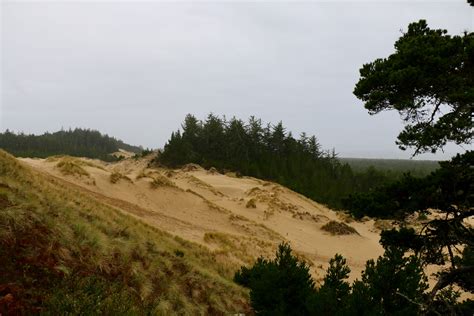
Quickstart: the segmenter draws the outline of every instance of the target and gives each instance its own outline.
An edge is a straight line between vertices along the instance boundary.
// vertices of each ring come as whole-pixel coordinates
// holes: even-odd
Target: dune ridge
[[[375,258],[384,252],[378,242],[380,231],[373,220],[358,222],[352,221],[343,215],[332,210],[278,184],[249,177],[238,177],[233,174],[221,174],[214,170],[206,170],[196,165],[188,166],[173,170],[150,166],[151,156],[137,159],[130,158],[114,163],[106,163],[101,161],[82,158],[72,158],[88,175],[65,173],[57,166],[65,159],[72,160],[68,157],[59,157],[55,159],[40,159],[22,158],[21,160],[36,170],[58,178],[66,185],[78,187],[105,203],[174,235],[202,245],[214,252],[222,263],[229,262],[233,264],[251,264],[259,255],[272,256],[277,244],[283,241],[289,242],[297,254],[309,262],[311,266],[311,272],[317,280],[323,275],[329,259],[338,253],[346,257],[352,269],[351,279],[358,277],[368,259]],[[341,235],[333,234],[321,228],[330,222],[341,222],[353,228],[356,233]]]

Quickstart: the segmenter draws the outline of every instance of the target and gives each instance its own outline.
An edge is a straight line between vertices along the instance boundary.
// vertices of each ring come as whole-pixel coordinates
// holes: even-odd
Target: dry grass
[[[76,164],[83,167],[90,167],[99,169],[105,171],[105,168],[98,163],[91,161],[86,158],[79,158],[81,159],[72,156],[64,155],[54,155],[56,156],[51,156],[47,158],[46,159],[47,162],[58,162],[66,160],[67,161],[72,161]]]
[[[337,213],[338,218],[344,222],[348,224],[349,224],[355,221],[354,217],[348,213],[341,211]]]
[[[229,314],[249,311],[246,292],[231,281],[229,268],[218,260],[218,256],[203,247],[172,236],[119,211],[68,185],[63,181],[37,173],[19,163],[15,158],[0,150],[0,265],[3,271],[0,275],[0,287],[6,284],[15,284],[9,291],[13,298],[12,313],[32,314],[38,312],[40,307],[50,314],[71,314],[81,310],[81,314],[179,314],[183,315],[214,314]],[[176,253],[186,254],[179,257]]]
[[[54,156],[50,156],[45,159],[48,162],[57,162],[57,161],[62,159],[65,158],[72,158],[71,156],[63,155],[52,155]]]
[[[391,220],[377,219],[374,222],[374,228],[377,230],[383,231],[384,230],[388,230],[393,228],[397,226],[393,224]]]
[[[293,213],[292,217],[297,219],[304,220],[310,220],[315,222],[319,222],[323,219],[327,220],[328,219],[327,216],[322,215],[318,214],[317,215],[309,213],[308,211],[303,211],[305,212],[297,212]]]
[[[82,159],[78,159],[70,156],[53,156],[46,159],[46,161],[56,162],[56,168],[64,175],[73,176],[81,178],[82,177],[87,178],[91,178],[90,174],[83,167],[89,167],[98,169],[105,170],[103,167],[90,161]]]
[[[188,182],[191,183],[200,188],[205,189],[209,191],[215,195],[218,196],[222,197],[225,196],[224,194],[213,187],[207,183],[192,175],[190,175],[186,178],[188,178]]]
[[[243,177],[241,173],[240,172],[226,171],[224,169],[224,175],[232,178],[245,178],[247,177]]]
[[[248,219],[240,215],[232,213],[232,214],[229,215],[229,221],[248,221]]]
[[[213,202],[209,200],[204,197],[202,197],[204,201],[210,209],[218,212],[224,214],[228,214],[232,213],[232,212],[225,208],[221,206],[220,206]]]
[[[153,171],[149,171],[149,170],[144,169],[140,171],[136,177],[136,181],[137,180],[144,178],[148,178],[153,179],[153,178],[155,174],[159,174],[159,172],[154,170]]]
[[[183,171],[188,172],[201,170],[204,168],[196,164],[190,163],[185,165],[180,169]]]
[[[204,200],[207,200],[204,196],[190,189],[186,189],[186,191],[184,192],[190,193]]]
[[[258,187],[254,187],[247,191],[246,194],[248,196],[256,202],[267,203],[268,207],[265,213],[265,218],[267,218],[275,213],[275,211],[285,211],[293,213],[298,210],[298,206],[284,201],[279,197],[282,190],[279,186],[273,186],[270,190],[262,189]]]
[[[348,235],[355,234],[359,235],[359,233],[352,227],[344,223],[335,221],[331,220],[333,221],[330,221],[326,224],[321,227],[321,229],[328,232],[332,235]]]
[[[122,174],[122,173],[115,171],[110,174],[109,181],[114,184],[120,181],[120,180],[124,180],[130,183],[134,183],[133,182],[128,176]]]
[[[257,206],[256,207],[256,202],[254,198],[252,198],[248,200],[246,204],[246,208],[256,208]]]
[[[160,174],[154,174],[152,179],[153,179],[151,183],[150,181],[150,186],[153,190],[154,189],[161,187],[176,187],[176,185],[170,180],[166,177]]]
[[[2,189],[4,190],[5,188],[0,188],[0,210],[7,208],[11,206],[12,206],[12,204],[9,199],[7,194],[6,193],[1,191]]]
[[[80,177],[84,176],[85,177],[90,177],[90,175],[75,159],[63,158],[56,165],[56,166],[60,172],[64,175],[76,176]]]
[[[177,186],[170,180],[170,176],[166,175],[164,175],[158,171],[156,170],[148,170],[144,169],[136,176],[136,180],[143,179],[141,178],[146,178],[151,179],[150,186],[152,189],[156,189],[160,187],[170,187],[177,188]]]
[[[221,262],[225,262],[229,272],[233,275],[235,271],[235,267],[239,267],[242,265],[249,265],[254,263],[256,257],[262,255],[267,256],[271,256],[276,244],[271,243],[254,237],[237,236],[219,232],[209,232],[204,234],[204,240],[206,243],[219,247],[214,252],[218,257]]]
[[[171,170],[167,170],[165,174],[168,178],[172,178],[176,176],[177,174],[175,171]]]
[[[220,174],[220,173],[215,167],[212,167],[206,171],[208,172],[206,173],[214,175]]]

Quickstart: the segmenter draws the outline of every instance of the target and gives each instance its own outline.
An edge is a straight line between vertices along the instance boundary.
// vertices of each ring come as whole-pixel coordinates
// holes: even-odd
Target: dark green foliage
[[[335,315],[340,314],[344,311],[346,311],[348,298],[350,294],[351,287],[347,280],[351,269],[347,266],[346,261],[341,255],[336,254],[334,258],[330,260],[330,265],[324,278],[322,286],[308,299],[308,308],[311,315]]]
[[[417,254],[420,252],[423,246],[423,241],[413,228],[402,227],[398,229],[385,230],[381,232],[380,242],[385,248],[390,247],[397,247],[406,251],[413,250]]]
[[[350,272],[350,268],[346,264],[346,260],[341,255],[337,254],[331,259],[329,263],[330,265],[325,276],[323,285],[321,288],[321,290],[327,289],[335,293],[335,298],[340,301],[349,294],[350,288],[349,284],[344,280],[348,278]]]
[[[379,257],[377,261],[369,260],[360,280],[355,280],[351,286],[347,281],[350,270],[342,256],[336,254],[334,258],[330,260],[330,265],[320,287],[315,287],[305,264],[292,255],[290,247],[285,244],[280,245],[276,260],[258,259],[252,268],[243,267],[235,275],[236,282],[250,289],[251,300],[252,306],[257,314],[266,315],[419,315],[425,308],[428,297],[426,291],[428,289],[427,280],[420,260],[414,255],[407,256],[404,251],[395,247],[387,247],[383,256]],[[461,308],[456,302],[452,302],[452,307]]]
[[[143,149],[139,152],[135,153],[134,157],[133,155],[132,158],[134,159],[138,159],[143,158],[154,153],[155,152],[151,149],[147,148],[145,149]]]
[[[367,172],[371,169],[384,172],[386,176],[398,179],[405,173],[409,173],[413,176],[418,177],[426,176],[440,167],[438,161],[426,160],[400,159],[379,159],[357,158],[338,158],[342,161],[340,162],[349,164],[354,172]]]
[[[252,268],[243,267],[235,275],[234,279],[237,283],[242,285],[251,289],[250,294],[251,303],[255,312],[260,315],[307,315],[308,313],[306,302],[309,297],[314,291],[314,283],[309,272],[309,268],[305,262],[299,260],[291,254],[291,247],[287,244],[280,244],[274,260],[267,260],[263,258],[259,258]]]
[[[395,177],[396,172],[380,172],[373,168],[355,173],[347,164],[341,163],[334,152],[323,151],[315,136],[309,137],[303,133],[298,140],[288,133],[281,122],[274,126],[270,125],[263,126],[261,120],[251,117],[247,123],[234,118],[229,121],[222,119],[210,114],[204,122],[197,120],[193,115],[187,115],[182,126],[182,131],[173,132],[163,151],[158,157],[158,162],[166,166],[178,167],[188,163],[197,163],[206,168],[214,167],[221,170],[233,170],[241,174],[275,181],[320,202],[326,203],[335,208],[341,207],[341,197],[346,196],[351,193],[367,191],[390,181]]]
[[[440,168],[423,178],[415,178],[409,175],[395,183],[362,195],[358,194],[343,202],[357,218],[367,214],[378,217],[404,217],[417,211],[428,214],[437,209],[438,217],[428,221],[419,232],[404,227],[383,232],[381,242],[386,250],[383,258],[379,258],[376,266],[369,261],[361,281],[354,283],[352,292],[355,298],[351,306],[372,306],[372,309],[361,308],[356,314],[381,314],[390,313],[440,315],[472,315],[474,311],[472,300],[461,304],[456,303],[459,295],[451,286],[456,285],[463,291],[474,292],[474,262],[473,258],[474,230],[464,219],[474,216],[472,205],[474,198],[474,152],[468,151],[447,162],[440,163]],[[431,30],[423,20],[409,25],[408,31],[395,44],[396,52],[385,59],[378,59],[360,69],[361,77],[354,90],[355,95],[364,101],[370,115],[386,110],[397,110],[408,124],[399,135],[397,142],[400,148],[415,147],[415,155],[427,151],[435,152],[450,141],[459,144],[470,144],[473,138],[474,72],[474,33],[466,33],[462,36],[448,36],[446,30]],[[437,282],[429,293],[420,291],[425,281],[421,274],[420,265],[438,265]],[[413,256],[403,257],[406,251],[412,251]],[[397,262],[404,265],[405,269],[397,268]],[[373,293],[374,288],[379,294]]]
[[[390,217],[397,214],[402,218],[416,211],[422,211],[429,214],[434,209],[441,213],[439,217],[428,221],[418,233],[414,229],[404,228],[381,232],[381,242],[385,249],[397,248],[401,251],[412,251],[426,265],[439,265],[442,270],[438,276],[438,282],[429,295],[430,299],[427,303],[427,309],[436,309],[439,303],[446,307],[452,299],[438,294],[444,289],[454,284],[458,285],[464,291],[474,293],[474,256],[472,250],[474,246],[474,229],[467,224],[464,219],[474,216],[472,205],[474,197],[474,152],[468,151],[462,155],[458,155],[450,161],[441,163],[441,168],[424,178],[415,178],[408,176],[397,183],[368,194],[356,196],[346,200],[346,205],[354,215],[359,216],[366,214],[378,217]]]
[[[415,178],[408,174],[401,179],[388,185],[379,187],[373,191],[352,195],[347,198],[343,199],[344,208],[348,210],[354,217],[359,218],[365,216],[383,218],[402,218],[407,214],[419,210],[418,206],[424,198],[422,190],[425,191],[426,178]]]
[[[403,217],[416,211],[431,209],[439,209],[454,212],[453,204],[461,210],[468,210],[474,199],[473,193],[474,171],[472,167],[474,164],[474,152],[469,151],[462,155],[459,154],[450,161],[440,163],[441,168],[437,169],[428,176],[423,178],[415,178],[410,175],[406,175],[400,180],[389,185],[383,186],[372,192],[350,196],[349,198],[342,200],[344,205],[354,216],[359,217],[366,215],[374,217],[389,218],[398,216]]]
[[[435,152],[450,141],[460,144],[471,143],[473,135],[472,121],[474,98],[474,33],[466,33],[462,36],[449,36],[446,30],[434,30],[429,28],[425,20],[409,24],[408,30],[395,44],[395,53],[384,59],[378,59],[363,66],[360,70],[361,77],[354,90],[354,94],[363,101],[370,114],[376,114],[385,110],[397,110],[407,124],[404,130],[399,134],[397,143],[400,148],[415,147],[416,153],[430,151]]]
[[[140,299],[137,295],[133,295],[124,287],[121,288],[119,283],[113,283],[108,280],[97,277],[84,277],[68,277],[63,279],[54,286],[51,294],[43,304],[42,309],[42,315],[139,315],[145,312],[151,313],[151,307],[142,306]]]
[[[103,134],[97,131],[86,129],[75,129],[66,131],[62,130],[54,133],[47,133],[40,135],[27,135],[22,133],[18,134],[13,133],[7,130],[5,133],[0,133],[0,147],[14,155],[20,157],[36,157],[43,158],[55,155],[67,155],[101,159],[107,161],[112,161],[117,159],[110,155],[110,154],[122,149],[134,152],[141,152],[142,148],[126,144],[121,141]]]
[[[184,252],[180,250],[175,250],[175,255],[178,257],[184,257]]]
[[[456,265],[465,267],[474,266],[474,245],[470,244],[463,249],[462,254],[456,258]],[[474,271],[461,278],[457,278],[456,283],[462,288],[471,293],[474,293]]]
[[[395,247],[390,247],[385,250],[384,256],[378,258],[377,262],[370,260],[366,263],[366,268],[362,274],[362,280],[358,280],[354,282],[352,295],[349,299],[348,306],[349,310],[359,315],[418,315],[424,302],[424,293],[428,288],[427,280],[420,262],[418,258],[414,256],[405,257],[405,252]]]

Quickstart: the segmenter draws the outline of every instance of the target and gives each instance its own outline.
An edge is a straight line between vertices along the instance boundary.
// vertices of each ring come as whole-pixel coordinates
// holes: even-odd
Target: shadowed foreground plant
[[[275,260],[268,260],[260,257],[252,268],[242,267],[235,275],[234,279],[237,283],[242,285],[251,289],[250,296],[252,306],[256,313],[262,315],[303,315],[308,314],[306,307],[306,299],[314,292],[314,283],[309,272],[309,268],[307,264],[292,255],[291,247],[286,242],[279,245]]]

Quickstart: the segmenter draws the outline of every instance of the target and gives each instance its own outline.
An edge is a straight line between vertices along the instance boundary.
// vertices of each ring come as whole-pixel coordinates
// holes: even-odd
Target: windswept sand
[[[21,160],[35,169],[64,180],[64,184],[78,187],[104,202],[133,215],[150,224],[182,238],[204,245],[217,253],[223,262],[230,261],[240,264],[249,264],[260,255],[272,256],[278,244],[282,241],[287,241],[298,254],[310,263],[313,275],[318,279],[323,275],[329,261],[337,252],[346,257],[352,270],[351,279],[358,278],[368,259],[375,259],[384,252],[378,242],[380,230],[374,226],[374,221],[356,222],[352,221],[346,223],[357,230],[358,234],[334,236],[320,228],[331,220],[345,222],[345,217],[278,184],[248,177],[238,178],[230,174],[224,175],[195,166],[176,170],[148,168],[150,158],[138,159],[131,158],[115,163],[105,163],[100,161],[85,159],[77,160],[86,162],[82,167],[90,176],[63,175],[56,166],[60,159],[33,159],[25,158]],[[119,173],[124,176],[113,184],[110,179],[112,173]]]

